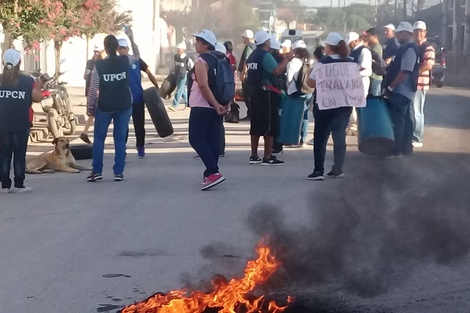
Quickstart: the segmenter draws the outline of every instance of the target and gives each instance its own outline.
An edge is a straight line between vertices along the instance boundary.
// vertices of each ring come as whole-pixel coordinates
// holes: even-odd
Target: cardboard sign
[[[314,68],[317,96],[317,102],[320,110],[332,109],[342,107],[366,107],[366,99],[364,95],[364,87],[362,78],[359,72],[359,67],[356,63],[350,62],[327,63],[326,64],[318,63]]]

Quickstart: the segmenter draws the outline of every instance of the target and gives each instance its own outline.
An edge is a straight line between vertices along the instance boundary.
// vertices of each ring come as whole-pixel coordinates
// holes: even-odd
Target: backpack
[[[208,65],[208,76],[209,86],[216,99],[220,104],[225,105],[230,103],[233,101],[235,94],[235,81],[233,71],[225,54],[214,51],[201,54],[200,57],[206,61]],[[188,73],[188,100],[190,95],[190,91],[193,83],[192,74],[196,72],[194,66]]]
[[[372,56],[372,72],[376,75],[382,76],[386,74],[386,69],[387,65],[382,57],[379,56],[379,54],[371,49],[370,49]]]
[[[297,80],[294,79],[296,85],[296,89],[301,92],[299,93],[306,94],[311,94],[313,93],[315,89],[308,86],[307,83],[308,78],[310,75],[313,69],[310,64],[310,60],[309,59],[305,59],[297,77]]]

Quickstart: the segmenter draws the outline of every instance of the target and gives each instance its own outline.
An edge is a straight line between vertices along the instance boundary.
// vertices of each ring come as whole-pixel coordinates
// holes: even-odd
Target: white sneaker
[[[10,188],[1,188],[0,191],[0,193],[5,194],[10,193]]]
[[[423,143],[419,142],[412,142],[413,147],[418,148],[419,148],[423,147]]]
[[[22,193],[31,192],[32,190],[32,188],[30,187],[25,187],[21,188],[15,187],[10,191],[13,193]]]

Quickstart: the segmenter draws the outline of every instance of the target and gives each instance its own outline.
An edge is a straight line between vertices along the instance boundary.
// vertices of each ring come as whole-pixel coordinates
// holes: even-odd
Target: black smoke
[[[469,171],[468,157],[437,157],[394,160],[392,164],[387,160],[369,160],[369,167],[361,167],[349,173],[353,177],[325,182],[315,182],[308,203],[309,220],[303,226],[289,225],[286,221],[286,213],[292,214],[295,208],[280,208],[266,202],[253,207],[247,219],[248,228],[258,237],[266,237],[276,256],[283,264],[283,268],[271,278],[271,282],[281,287],[317,286],[323,283],[333,283],[338,286],[338,290],[364,297],[374,297],[400,286],[419,267],[428,264],[451,265],[463,260],[470,250],[470,190],[467,183]],[[459,162],[460,166],[448,166],[450,162]]]

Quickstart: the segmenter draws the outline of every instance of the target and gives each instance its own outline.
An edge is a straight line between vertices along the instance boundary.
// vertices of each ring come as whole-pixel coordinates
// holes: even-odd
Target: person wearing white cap
[[[343,168],[346,152],[346,130],[352,110],[351,106],[344,106],[331,109],[319,110],[318,103],[314,103],[314,112],[313,112],[315,120],[314,129],[314,168],[312,173],[306,177],[310,180],[324,181],[324,164],[328,139],[331,133],[333,138],[334,164],[331,171],[326,176],[336,178],[344,177]],[[320,60],[316,64],[308,79],[307,84],[312,88],[316,87],[316,75],[315,68],[323,64],[329,64],[343,62],[355,63],[352,59],[348,57],[349,51],[345,41],[339,33],[332,32],[326,37],[326,42],[325,52],[327,56]],[[337,90],[317,90],[317,92],[332,93],[337,93]],[[359,76],[359,65],[357,69]]]
[[[177,50],[177,54],[174,55],[174,71],[176,78],[176,89],[172,104],[169,108],[172,111],[176,111],[177,108],[182,98],[186,107],[188,104],[187,79],[188,72],[193,68],[194,64],[193,60],[187,55],[185,51],[187,47],[185,42],[181,42],[176,46]]]
[[[142,77],[142,72],[146,73],[149,79],[158,91],[159,87],[158,82],[150,70],[148,65],[140,56],[140,52],[136,43],[135,43],[132,31],[129,27],[126,27],[126,33],[130,41],[134,55],[129,55],[129,44],[126,38],[122,38],[118,40],[118,53],[129,57],[130,62],[129,73],[129,83],[133,98],[132,109],[132,119],[135,132],[137,156],[141,159],[145,157],[145,105],[143,96]],[[125,139],[127,144],[128,132]]]
[[[84,76],[85,81],[86,79],[85,93],[86,98],[88,95],[91,79],[93,69],[97,60],[103,59],[105,56],[104,46],[102,42],[97,42],[94,46],[94,53],[92,58],[87,61]],[[94,121],[94,116],[89,116],[86,123],[83,131],[80,136],[80,139],[89,144],[91,144],[91,140],[89,138],[88,134],[89,128],[93,125]]]
[[[391,23],[384,26],[384,33],[386,40],[385,45],[384,43],[383,59],[385,60],[386,64],[390,64],[390,63],[392,59],[399,47],[399,43],[395,37],[395,26]]]
[[[255,43],[257,47],[250,56],[247,61],[248,74],[247,83],[251,89],[252,113],[250,120],[251,149],[250,164],[275,165],[283,165],[284,163],[272,155],[272,150],[274,139],[278,134],[279,130],[279,119],[278,108],[279,98],[281,91],[274,87],[273,77],[280,74],[285,71],[287,64],[293,57],[292,53],[284,54],[283,60],[279,63],[276,61],[271,53],[271,37],[266,31],[258,31],[255,35]],[[264,156],[262,160],[258,157],[258,150],[259,140],[262,135],[264,139]]]
[[[245,46],[242,52],[238,66],[238,76],[242,84],[242,90],[244,99],[247,109],[247,114],[246,118],[242,119],[242,120],[251,118],[250,117],[251,104],[250,97],[250,93],[248,92],[248,88],[246,84],[246,74],[247,72],[246,61],[254,50],[256,49],[256,45],[254,43],[254,34],[252,30],[245,30],[242,35],[243,42]]]
[[[190,72],[191,78],[188,85],[190,89],[189,102],[191,109],[189,119],[189,142],[201,159],[205,166],[203,177],[201,190],[207,190],[223,182],[225,178],[219,171],[218,161],[222,147],[223,138],[223,116],[228,112],[230,103],[219,103],[210,87],[210,82],[215,80],[215,71],[218,63],[216,59],[218,53],[214,52],[217,46],[217,41],[215,36],[210,30],[203,30],[202,32],[192,35],[196,38],[195,49],[199,56],[196,60],[194,70]]]
[[[42,98],[41,88],[43,87],[43,83],[39,78],[35,82],[31,77],[21,74],[19,70],[21,60],[21,56],[20,52],[14,49],[9,49],[5,51],[3,58],[3,72],[0,76],[0,167],[1,193],[17,192],[19,193],[32,191],[33,188],[24,186],[26,159],[26,155],[30,126],[30,113],[32,102],[40,102]],[[10,178],[10,170],[12,158],[13,158],[14,178],[14,187],[12,188],[12,181]]]
[[[286,39],[281,43],[282,53],[289,53],[292,49],[292,41],[290,39]]]
[[[435,63],[435,50],[432,45],[427,42],[427,29],[425,21],[416,21],[413,26],[415,41],[419,47],[420,51],[420,65],[417,89],[413,102],[413,108],[414,122],[415,126],[413,136],[413,147],[423,147],[424,122],[424,109],[426,93],[429,89],[431,84],[431,71]]]
[[[407,155],[411,154],[413,150],[412,142],[413,132],[413,124],[411,108],[412,104],[417,88],[419,72],[419,59],[420,51],[413,39],[413,28],[411,24],[407,22],[401,22],[396,29],[396,37],[401,46],[387,69],[387,74],[384,81],[383,97],[387,99],[392,119],[395,141],[395,147],[389,156]]]

